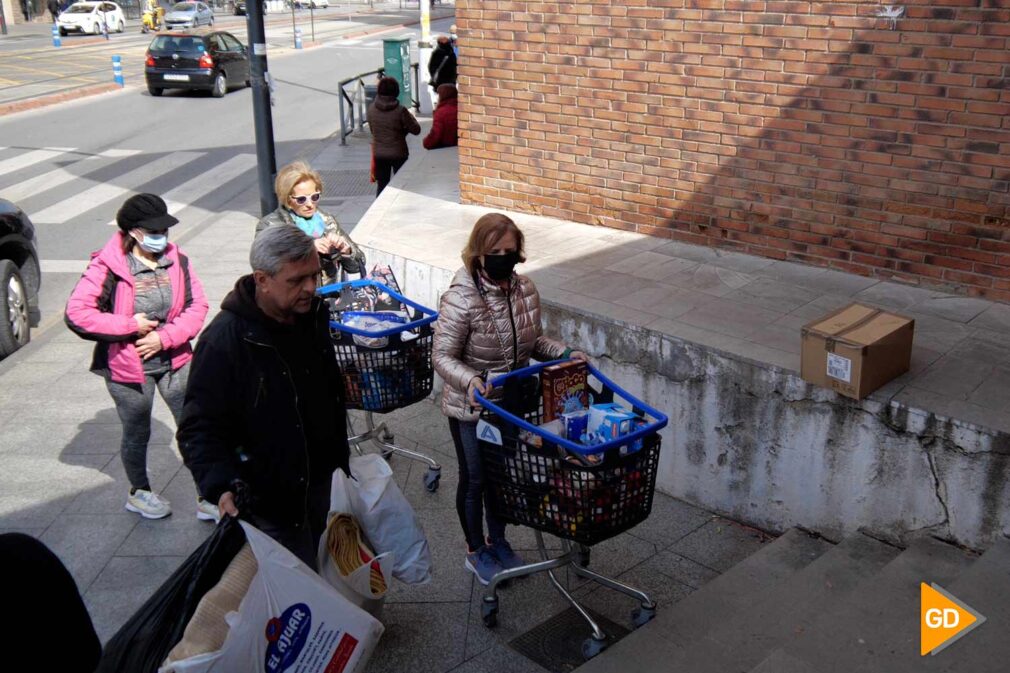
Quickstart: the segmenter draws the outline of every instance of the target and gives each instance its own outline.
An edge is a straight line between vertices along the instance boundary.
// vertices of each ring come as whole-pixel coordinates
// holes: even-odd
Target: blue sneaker
[[[503,538],[490,544],[490,549],[503,569],[512,569],[521,566],[525,564],[524,560],[513,550],[508,541]]]
[[[489,547],[485,545],[476,551],[467,554],[465,560],[465,567],[476,575],[479,582],[483,585],[488,585],[495,575],[503,570],[501,565]]]

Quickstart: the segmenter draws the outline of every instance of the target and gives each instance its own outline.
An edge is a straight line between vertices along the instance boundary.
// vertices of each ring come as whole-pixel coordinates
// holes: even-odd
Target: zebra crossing
[[[26,212],[36,228],[43,272],[60,273],[78,272],[93,251],[102,246],[109,236],[108,225],[115,224],[115,213],[130,193],[155,192],[165,199],[171,213],[180,218],[180,233],[221,212],[229,201],[255,183],[256,155],[245,148],[226,147],[181,151],[155,152],[123,147],[110,148],[95,152],[66,147],[20,147],[12,145],[0,147],[0,197],[14,202]]]

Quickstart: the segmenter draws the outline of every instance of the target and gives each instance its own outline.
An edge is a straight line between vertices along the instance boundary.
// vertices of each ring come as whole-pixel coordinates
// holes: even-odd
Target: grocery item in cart
[[[631,433],[634,428],[634,423],[638,418],[635,413],[615,403],[594,404],[589,407],[589,412],[587,432],[597,437],[602,438],[602,442],[583,442],[586,443],[599,443],[612,440]]]
[[[401,294],[400,288],[394,274],[388,265],[380,265],[376,264],[367,277],[386,286],[395,292]],[[374,301],[373,310],[378,311],[400,311],[404,310],[404,305],[395,297],[380,288],[375,288],[376,292]]]
[[[335,299],[331,299],[331,311],[335,319],[347,312],[365,312],[388,311],[399,312],[405,309],[404,305],[401,301],[381,287],[375,284],[355,285],[348,284],[341,288],[339,295]],[[363,277],[380,283],[396,293],[400,294],[400,289],[394,274],[388,265],[375,265],[371,272]]]
[[[577,411],[586,408],[589,402],[589,389],[587,384],[588,372],[587,364],[579,359],[545,367],[541,374],[543,402],[543,421],[550,421],[566,413]]]
[[[409,318],[405,311],[389,311],[377,312],[355,311],[346,311],[341,316],[341,324],[350,327],[370,332],[380,332],[400,326],[408,322]],[[388,336],[368,336],[353,334],[353,340],[355,344],[368,348],[385,348],[389,342]]]

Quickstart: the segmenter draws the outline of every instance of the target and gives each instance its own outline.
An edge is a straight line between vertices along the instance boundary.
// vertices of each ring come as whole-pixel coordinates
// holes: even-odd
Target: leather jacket
[[[507,294],[496,284],[478,275],[476,279],[467,269],[461,267],[440,300],[433,345],[433,365],[445,383],[440,407],[446,416],[466,421],[476,421],[480,411],[471,408],[466,396],[467,388],[473,377],[485,373],[491,376],[527,366],[531,357],[541,361],[557,359],[563,355],[566,345],[542,335],[540,296],[532,280],[525,276],[513,274]]]

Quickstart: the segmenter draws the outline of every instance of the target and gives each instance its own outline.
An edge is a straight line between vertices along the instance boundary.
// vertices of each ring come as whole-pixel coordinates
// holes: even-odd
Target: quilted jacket
[[[466,421],[476,421],[479,412],[471,408],[466,397],[467,386],[473,377],[485,372],[489,377],[527,366],[531,357],[543,361],[561,358],[566,345],[542,335],[540,296],[532,280],[525,276],[513,274],[507,294],[496,284],[479,276],[475,279],[466,268],[461,268],[440,300],[433,347],[433,361],[435,369],[445,382],[441,403],[442,412],[447,416]]]

